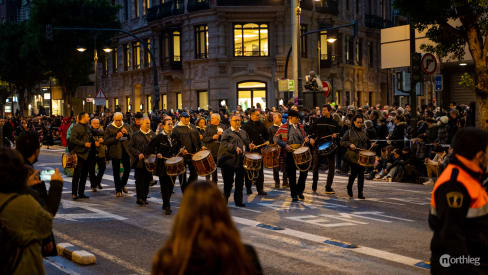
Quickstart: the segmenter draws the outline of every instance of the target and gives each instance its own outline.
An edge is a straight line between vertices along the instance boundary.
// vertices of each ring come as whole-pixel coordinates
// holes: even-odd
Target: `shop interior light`
[[[86,51],[86,48],[82,47],[83,46],[78,46],[76,49],[77,51],[82,52]]]
[[[104,49],[103,47],[103,51],[106,53],[108,53],[112,52],[112,49],[107,47],[105,47]]]
[[[467,66],[467,63],[463,62],[458,65],[460,66]]]
[[[332,43],[334,43],[337,39],[334,37],[329,37],[328,39],[327,37],[327,42]]]

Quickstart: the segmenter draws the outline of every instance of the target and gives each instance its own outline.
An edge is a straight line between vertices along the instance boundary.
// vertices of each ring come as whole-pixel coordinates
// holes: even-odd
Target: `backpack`
[[[9,235],[2,224],[0,224],[0,241],[1,245],[0,254],[0,274],[13,274],[21,260],[22,256],[24,250],[30,243],[26,246],[22,247]],[[6,206],[19,195],[17,194],[10,197],[0,208],[0,214]]]

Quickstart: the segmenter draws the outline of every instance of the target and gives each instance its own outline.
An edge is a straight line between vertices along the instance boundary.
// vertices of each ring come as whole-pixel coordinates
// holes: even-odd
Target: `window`
[[[358,14],[359,16],[361,0],[356,0],[356,14]]]
[[[307,56],[307,36],[302,35],[307,32],[307,25],[301,25],[301,32],[300,43],[301,57],[306,58]]]
[[[152,109],[151,96],[149,95],[147,96],[146,97],[146,102],[147,112],[150,113],[151,113]]]
[[[176,104],[178,109],[182,109],[182,93],[180,92],[176,94],[176,103],[178,104]]]
[[[173,31],[170,31],[161,33],[161,40],[160,38],[161,44],[160,50],[161,62],[161,66],[169,65],[172,66],[180,66],[182,58],[181,55],[181,33],[178,29]]]
[[[107,75],[108,77],[108,69],[109,67],[108,62],[108,58],[107,54],[103,54],[105,55],[102,55],[102,76],[106,77]]]
[[[373,106],[374,102],[373,101],[373,92],[369,92],[368,97],[368,102],[369,100],[368,104],[369,106]]]
[[[368,53],[369,57],[368,64],[371,68],[372,67],[374,66],[374,51],[373,42],[369,41],[371,42],[368,42]]]
[[[262,82],[248,81],[250,82],[243,82],[239,83],[237,88],[238,92],[238,105],[240,105],[244,111],[248,108],[255,107],[260,107],[263,111],[266,107],[266,92],[267,90],[266,83]]]
[[[342,98],[341,97],[341,93],[340,91],[336,91],[335,103],[336,102],[338,104],[342,104],[343,102]]]
[[[350,0],[346,0],[346,10],[348,10],[349,12],[350,8]]]
[[[319,46],[319,50],[320,60],[328,60],[329,58],[329,49],[330,45],[327,41],[327,32],[325,31],[321,31],[320,34]]]
[[[151,48],[151,39],[147,39],[146,42],[147,48],[144,48],[145,56],[145,65],[148,69],[151,65],[151,58],[150,54]]]
[[[208,25],[201,25],[195,27],[195,58],[200,59],[208,58]]]
[[[162,110],[166,110],[167,108],[167,95],[165,94],[161,94],[161,98],[160,102],[161,106],[160,104]]]
[[[133,69],[140,69],[140,57],[141,51],[140,46],[140,42],[135,42],[132,44],[133,50],[132,48],[133,59],[132,57],[133,63]]]
[[[354,60],[354,54],[353,50],[354,46],[354,40],[352,37],[348,36],[346,36],[345,41],[345,50],[346,54],[345,55],[347,64],[353,64]]]
[[[131,99],[130,97],[126,97],[126,112],[130,112],[132,108],[131,103]]]
[[[129,17],[129,7],[128,0],[124,0],[124,15],[125,21],[128,21]]]
[[[356,64],[361,65],[362,63],[362,39],[360,38],[358,39],[356,39],[356,55],[355,53],[356,60]]]
[[[126,45],[123,45],[124,62],[124,70],[127,71],[129,70],[130,64],[130,59],[129,44],[125,44]]]
[[[357,91],[357,97],[356,99],[358,108],[360,105],[361,107],[361,92],[359,91]]]
[[[118,71],[118,49],[116,48],[114,48],[112,52],[112,70],[114,73]]]
[[[134,18],[138,18],[140,14],[138,13],[140,12],[139,9],[139,0],[133,0],[134,8],[134,14],[133,12]]]
[[[144,15],[148,14],[147,13],[148,8],[149,9],[151,4],[150,3],[151,0],[144,0]]]
[[[113,108],[114,106],[114,110],[115,112],[118,107],[119,105],[119,100],[116,96],[116,98],[114,98],[114,104]]]
[[[256,24],[250,23],[248,24],[238,24],[234,25],[234,56],[268,56],[268,24]]]
[[[109,109],[109,100],[105,100],[105,109]]]
[[[198,91],[198,104],[200,108],[201,109],[208,110],[208,91]]]
[[[179,31],[173,31],[173,52],[173,61],[176,62],[181,62],[181,50],[180,45],[181,47],[181,35]]]
[[[349,106],[351,103],[351,95],[349,91],[346,91],[346,106]]]

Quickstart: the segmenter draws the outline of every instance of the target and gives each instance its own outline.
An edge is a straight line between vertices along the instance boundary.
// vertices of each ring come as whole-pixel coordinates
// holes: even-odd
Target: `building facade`
[[[156,2],[149,0],[121,0],[116,2],[121,6],[119,17],[124,29],[133,33],[144,40],[154,52],[158,71],[160,95],[160,109],[203,108],[218,109],[223,103],[233,110],[238,103],[245,109],[259,104],[262,108],[275,106],[286,96],[278,91],[277,80],[285,78],[285,66],[288,52],[291,46],[291,0],[164,0]],[[302,33],[327,27],[349,24],[355,20],[359,22],[358,38],[354,39],[352,28],[342,28],[333,32],[321,32],[304,36],[300,39],[301,73],[303,80],[310,71],[316,71],[322,80],[329,80],[333,87],[329,97],[317,103],[336,102],[341,105],[364,105],[385,104],[388,86],[387,77],[380,69],[380,29],[387,25],[392,14],[390,1],[380,0],[366,0],[322,1],[304,0],[302,5],[301,28]],[[106,107],[114,111],[118,107],[123,111],[140,111],[147,112],[152,109],[154,88],[151,59],[143,44],[126,35],[116,37],[113,52],[101,56],[99,82],[107,99]],[[77,98],[93,98],[93,89],[82,88],[78,92]],[[290,59],[287,78],[293,78]],[[335,43],[328,43],[327,38],[336,37]]]

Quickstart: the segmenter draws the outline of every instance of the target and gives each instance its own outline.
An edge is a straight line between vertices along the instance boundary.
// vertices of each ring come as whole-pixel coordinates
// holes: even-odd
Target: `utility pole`
[[[411,110],[410,115],[410,125],[412,130],[412,134],[415,134],[416,127],[417,121],[417,106],[416,89],[416,85],[420,80],[421,75],[420,70],[420,59],[419,56],[421,55],[416,53],[416,45],[415,28],[412,22],[409,22],[410,26],[410,73],[410,106]]]
[[[291,26],[292,34],[291,38],[292,46],[292,59],[293,61],[292,66],[294,85],[294,91],[293,93],[294,97],[298,97],[298,90],[297,86],[298,82],[298,73],[299,75],[298,66],[298,60],[299,56],[298,47],[298,26],[297,28],[298,20],[297,12],[298,10],[298,1],[301,1],[299,0],[291,0]]]

